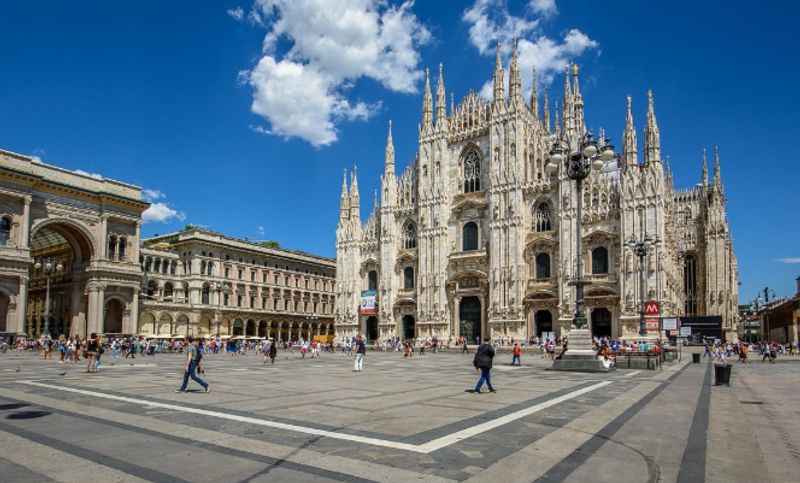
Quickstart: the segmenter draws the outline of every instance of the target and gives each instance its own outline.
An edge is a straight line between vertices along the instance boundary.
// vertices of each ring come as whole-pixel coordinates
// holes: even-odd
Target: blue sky
[[[444,63],[447,89],[459,99],[470,89],[479,90],[492,73],[494,45],[519,36],[527,85],[534,64],[552,98],[560,98],[560,76],[547,83],[565,61],[580,63],[587,121],[592,130],[602,126],[618,146],[624,122],[625,95],[633,95],[637,127],[643,127],[647,88],[654,89],[664,154],[670,157],[677,185],[685,188],[699,181],[701,148],[719,144],[730,218],[742,276],[741,300],[750,300],[767,284],[783,295],[794,292],[794,278],[800,275],[800,228],[797,191],[798,79],[796,20],[800,6],[785,2],[610,2],[534,0],[422,1],[410,3],[351,0],[169,1],[4,2],[0,24],[0,147],[41,157],[47,162],[134,183],[148,189],[158,208],[144,228],[145,234],[165,233],[193,222],[234,236],[278,240],[282,245],[333,257],[341,171],[357,162],[364,218],[382,169],[386,125],[391,118],[400,169],[414,157],[420,110],[422,69]]]

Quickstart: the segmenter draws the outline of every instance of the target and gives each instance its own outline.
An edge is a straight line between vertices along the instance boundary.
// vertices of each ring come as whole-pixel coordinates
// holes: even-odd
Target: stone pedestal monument
[[[593,349],[592,342],[592,336],[590,330],[584,328],[578,329],[574,328],[569,331],[568,338],[568,348],[561,358],[554,361],[552,370],[583,372],[608,372],[615,367],[606,367],[598,357]]]

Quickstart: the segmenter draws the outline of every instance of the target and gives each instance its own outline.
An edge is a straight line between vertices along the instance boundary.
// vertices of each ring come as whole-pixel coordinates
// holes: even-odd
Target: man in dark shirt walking
[[[474,390],[475,393],[480,393],[482,387],[485,382],[490,392],[496,392],[491,383],[490,373],[492,366],[493,357],[495,356],[495,351],[491,344],[484,341],[478,348],[474,357],[473,362],[474,367],[479,371],[481,375]]]

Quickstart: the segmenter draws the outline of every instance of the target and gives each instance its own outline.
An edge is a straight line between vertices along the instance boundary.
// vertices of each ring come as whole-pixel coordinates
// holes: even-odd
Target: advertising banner
[[[663,330],[667,330],[671,331],[676,330],[678,329],[677,318],[664,318],[662,321],[662,326]]]
[[[377,315],[377,294],[375,290],[366,290],[361,292],[361,300],[359,308],[359,315]]]

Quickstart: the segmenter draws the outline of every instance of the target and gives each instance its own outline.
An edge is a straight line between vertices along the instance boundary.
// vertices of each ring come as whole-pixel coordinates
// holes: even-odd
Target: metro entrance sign
[[[653,300],[645,302],[644,309],[646,333],[651,334],[658,335],[660,330],[660,304],[656,301]]]
[[[646,301],[645,304],[645,308],[644,312],[646,317],[658,317],[660,314],[660,307],[658,301]]]

